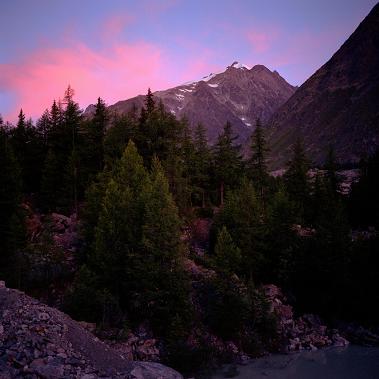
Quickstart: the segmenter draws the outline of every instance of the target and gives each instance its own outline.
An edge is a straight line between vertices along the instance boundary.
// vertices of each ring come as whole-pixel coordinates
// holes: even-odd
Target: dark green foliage
[[[226,227],[236,245],[240,249],[242,258],[240,271],[245,278],[256,279],[255,276],[259,274],[263,263],[261,240],[264,234],[264,226],[262,222],[262,210],[261,205],[256,196],[254,188],[251,182],[243,181],[241,187],[233,191],[228,194],[223,208],[218,217],[215,224],[216,229],[221,230],[222,226]]]
[[[107,132],[104,138],[104,156],[105,164],[108,168],[112,168],[114,165],[114,163],[120,159],[130,139],[133,139],[136,135],[136,129],[137,127],[136,120],[126,115],[119,116],[115,115],[112,121],[112,126]]]
[[[350,229],[347,223],[346,211],[343,203],[340,198],[334,197],[327,179],[317,177],[314,195],[314,206],[318,211],[313,214],[313,235],[303,239],[302,243],[299,247],[299,252],[297,264],[297,271],[294,275],[295,287],[305,308],[309,310],[313,308],[333,316],[340,316],[341,299],[338,295],[346,290],[349,279],[349,267],[351,256],[351,242]]]
[[[204,209],[207,201],[207,192],[209,191],[210,183],[210,177],[211,165],[212,157],[210,149],[207,142],[206,135],[206,130],[204,126],[199,123],[196,127],[194,133],[194,154],[192,167],[193,171],[193,176],[192,180],[194,188],[195,194],[198,198],[200,195],[201,204]]]
[[[299,220],[302,224],[306,220],[307,212],[307,205],[309,201],[310,187],[308,176],[308,171],[310,166],[305,154],[301,140],[297,140],[293,147],[293,155],[291,159],[287,164],[287,170],[284,177],[286,188],[291,200],[295,202],[297,207],[297,213],[299,216]]]
[[[219,137],[214,149],[214,169],[215,179],[220,192],[220,203],[223,204],[224,200],[224,192],[237,186],[240,181],[242,169],[242,159],[239,153],[239,146],[235,145],[235,141],[237,137],[232,135],[232,127],[228,121]]]
[[[228,277],[223,277],[221,276],[210,283],[210,290],[207,313],[207,323],[215,334],[218,335],[227,340],[234,338],[239,338],[244,325],[248,321],[250,316],[251,306],[246,290],[239,285],[236,281],[232,280]]]
[[[376,328],[379,315],[379,309],[377,305],[379,301],[379,283],[377,279],[377,269],[379,266],[379,237],[366,240],[359,239],[353,243],[349,271],[349,279],[348,284],[342,294],[342,304],[340,312],[340,317],[346,320],[354,320],[370,327]]]
[[[98,221],[102,205],[102,199],[104,198],[108,182],[109,182],[111,173],[107,171],[98,174],[94,181],[89,186],[86,191],[84,205],[80,215],[83,221],[83,232],[85,239],[84,255],[82,258],[86,261],[87,254],[93,247],[95,236],[96,228]]]
[[[149,91],[145,99],[146,109],[142,107],[137,130],[134,139],[139,151],[144,159],[144,164],[150,168],[153,157],[157,156],[161,162],[165,162],[172,150],[178,147],[179,139],[181,132],[181,123],[178,123],[174,116],[166,111],[162,102],[157,108],[156,106],[153,94]]]
[[[149,87],[148,90],[145,101],[146,112],[148,117],[154,112],[155,108],[155,102],[154,97]]]
[[[17,125],[12,132],[12,144],[15,155],[20,167],[23,186],[23,191],[29,193],[38,191],[41,175],[41,169],[44,157],[44,144],[43,137],[39,134],[37,130],[33,125],[31,120],[26,121],[23,111],[21,110],[18,117],[18,121]]]
[[[48,142],[52,127],[52,122],[49,110],[47,109],[46,109],[36,124],[36,131],[40,138],[42,142],[42,144],[45,150],[46,150],[48,146]]]
[[[80,158],[80,177],[79,190],[81,196],[88,185],[95,177],[97,173],[102,171],[104,167],[104,142],[105,132],[108,120],[108,113],[104,101],[100,98],[98,98],[93,119],[82,121],[80,124],[79,135],[80,133],[79,146],[78,150]]]
[[[328,152],[327,158],[325,164],[326,175],[328,183],[329,191],[332,196],[337,196],[340,190],[340,179],[337,174],[338,165],[336,159],[335,153],[333,148],[334,147],[330,146]]]
[[[1,243],[0,250],[0,276],[13,284],[17,283],[18,261],[19,254],[18,250],[25,244],[24,215],[21,205],[21,187],[20,169],[13,152],[8,135],[0,124],[0,218],[0,239]]]
[[[250,316],[249,320],[250,322],[247,329],[248,333],[245,334],[241,342],[242,349],[252,355],[259,355],[268,350],[277,351],[280,345],[278,339],[278,328],[276,315],[271,310],[271,305],[264,293],[258,289],[249,288],[249,295],[251,306]]]
[[[379,316],[370,304],[378,300],[377,272],[379,212],[378,153],[362,163],[362,175],[348,199],[341,194],[334,151],[330,149],[323,171],[310,180],[308,176],[309,163],[300,141],[296,143],[284,178],[271,178],[267,170],[264,132],[259,120],[251,141],[251,159],[243,162],[228,121],[213,150],[207,145],[205,126],[198,124],[193,131],[187,119],[177,120],[148,89],[143,109],[132,108],[128,114],[110,116],[103,101],[98,99],[93,117],[83,118],[79,106],[73,99],[73,90],[68,86],[63,105],[54,101],[50,111],[45,111],[35,126],[20,112],[18,124],[13,130],[0,119],[0,275],[20,287],[44,287],[50,295],[49,284],[71,280],[62,253],[51,240],[25,243],[24,215],[20,206],[23,193],[43,212],[80,212],[81,228],[85,241],[76,261],[82,265],[65,297],[65,308],[73,317],[123,329],[146,323],[156,337],[162,338],[166,362],[187,371],[215,357],[207,339],[210,333],[231,341],[248,353],[256,354],[277,347],[277,325],[269,303],[259,288],[264,283],[276,283],[295,297],[297,310],[318,313],[328,318],[355,318],[373,326]],[[186,222],[195,218],[210,218],[203,225],[213,221],[209,251],[200,257],[182,242],[191,237]],[[190,266],[186,254],[201,266],[192,284],[184,267]],[[201,334],[200,345],[189,345],[194,331]],[[358,234],[352,227],[362,228],[365,233]],[[347,217],[346,204],[350,214],[350,225]]]
[[[262,126],[259,118],[256,123],[256,129],[255,129],[251,139],[251,157],[249,163],[250,177],[252,180],[255,188],[263,203],[264,203],[267,196],[267,189],[269,180],[269,176],[266,161],[268,150],[266,143]]]
[[[176,207],[168,188],[168,183],[158,159],[153,159],[153,166],[151,174],[147,172],[133,142],[129,142],[124,154],[114,168],[106,185],[104,180],[107,176],[99,177],[99,184],[93,184],[88,195],[89,202],[86,207],[86,222],[96,223],[95,229],[88,228],[87,233],[94,236],[93,246],[88,246],[88,260],[89,268],[98,279],[96,290],[106,289],[118,302],[122,310],[127,313],[130,320],[135,323],[147,319],[157,334],[176,333],[181,336],[187,330],[190,313],[189,309],[187,280],[181,266],[182,245],[180,239],[180,223]],[[100,199],[101,207],[95,206]],[[80,288],[80,278],[77,287]]]
[[[223,226],[217,237],[217,242],[215,247],[214,256],[214,262],[218,270],[222,271],[221,272],[229,274],[240,271],[241,259],[241,253],[239,248],[234,244],[232,239],[225,226]]]
[[[50,111],[50,124],[47,139],[47,146],[50,151],[45,159],[42,180],[45,187],[42,191],[46,195],[46,188],[58,188],[60,192],[60,196],[55,198],[51,196],[48,204],[43,203],[44,199],[41,200],[43,209],[55,209],[61,212],[70,213],[72,210],[77,211],[79,199],[83,196],[84,189],[82,185],[82,173],[80,169],[80,159],[81,161],[79,131],[82,120],[81,111],[78,104],[73,100],[74,92],[72,88],[68,86],[64,99],[65,108],[63,109],[61,104],[54,101]]]
[[[353,185],[349,201],[350,220],[353,225],[358,227],[365,228],[375,226],[377,231],[379,228],[379,153],[379,149],[373,156],[361,162],[361,176],[359,182]]]
[[[294,267],[294,255],[297,248],[297,238],[293,229],[296,219],[295,204],[289,198],[284,189],[281,189],[275,193],[270,202],[268,207],[267,228],[267,233],[265,237],[266,242],[265,249],[265,267],[263,275],[265,282],[271,282],[280,284],[286,286],[293,273]]]
[[[43,209],[47,211],[53,211],[58,204],[59,206],[59,201],[62,200],[62,196],[64,193],[62,194],[61,187],[62,183],[61,178],[57,174],[61,168],[53,150],[49,149],[45,160],[42,174],[41,189],[41,201],[43,205]]]
[[[65,299],[64,309],[73,316],[72,317],[78,320],[85,320],[89,322],[97,322],[104,326],[114,323],[120,320],[121,314],[119,306],[116,298],[106,290],[99,289],[99,278],[90,270],[86,266],[82,266],[76,276],[71,289]]]

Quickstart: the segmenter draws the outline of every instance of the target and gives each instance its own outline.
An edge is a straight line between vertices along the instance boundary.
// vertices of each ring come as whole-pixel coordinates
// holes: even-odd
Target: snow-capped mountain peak
[[[222,73],[223,72],[219,72],[217,73],[211,73],[199,79],[186,82],[181,85],[185,86],[192,85],[202,81],[207,82],[213,78],[217,75]],[[231,65],[226,68],[227,69],[231,67],[239,69],[248,70],[252,69],[251,68],[251,67],[245,64],[241,63],[237,61],[234,61]]]
[[[251,67],[245,64],[241,63],[237,61],[235,61],[231,64],[233,65],[228,66],[228,68],[231,67],[239,69],[245,69],[250,70],[251,68]]]

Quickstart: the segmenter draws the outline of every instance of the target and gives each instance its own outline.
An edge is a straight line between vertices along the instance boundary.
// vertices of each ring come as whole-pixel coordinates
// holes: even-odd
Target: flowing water
[[[211,379],[219,379],[228,377],[238,379],[379,379],[379,348],[375,348],[355,346],[350,346],[345,348],[332,348],[324,349],[312,352],[305,352],[287,355],[274,355],[253,360],[244,366],[225,366],[213,375]]]

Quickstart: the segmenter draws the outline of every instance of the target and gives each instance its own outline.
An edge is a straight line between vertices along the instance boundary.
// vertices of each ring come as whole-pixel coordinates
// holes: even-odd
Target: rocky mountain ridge
[[[268,135],[271,148],[272,168],[281,168],[291,153],[291,147],[298,137],[302,139],[309,157],[318,165],[324,161],[329,145],[333,145],[338,159],[343,162],[356,162],[364,155],[372,154],[379,145],[379,4],[377,4],[354,32],[329,61],[313,74],[273,116],[269,122]]]
[[[239,141],[244,142],[250,136],[258,117],[265,123],[275,111],[295,92],[296,88],[287,83],[276,71],[271,71],[263,65],[256,65],[251,68],[238,62],[234,62],[221,73],[212,73],[198,80],[191,81],[167,90],[154,92],[155,97],[162,100],[167,110],[174,114],[177,118],[186,117],[192,127],[200,122],[206,127],[208,140],[211,144],[215,142],[226,121],[230,121],[233,126],[235,133],[239,135]],[[110,111],[121,114],[126,113],[135,105],[139,108],[144,104],[144,96],[141,95],[130,99],[120,101],[108,107]],[[86,113],[91,114],[95,107],[92,105],[87,108]]]

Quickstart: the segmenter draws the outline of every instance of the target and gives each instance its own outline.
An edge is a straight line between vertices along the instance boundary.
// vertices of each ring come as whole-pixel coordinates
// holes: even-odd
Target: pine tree
[[[48,139],[49,143],[49,147],[53,148],[57,154],[59,149],[60,150],[64,149],[64,142],[66,141],[62,140],[63,124],[63,112],[60,106],[54,100],[50,110],[51,132]]]
[[[214,259],[217,268],[221,271],[229,275],[240,271],[241,257],[241,252],[239,248],[235,245],[226,227],[223,226],[217,237],[217,241],[214,254],[215,254]]]
[[[80,122],[78,151],[80,164],[80,170],[79,195],[82,197],[88,185],[104,167],[104,141],[106,128],[108,121],[108,113],[104,101],[100,98],[98,98],[94,115],[91,120],[85,119]],[[122,151],[126,148],[124,144]]]
[[[25,170],[25,164],[28,157],[25,156],[25,149],[28,141],[27,137],[26,128],[26,124],[25,115],[21,109],[18,116],[18,121],[16,127],[13,131],[12,142],[13,150],[21,170],[21,178],[24,179],[26,173]],[[25,187],[25,182],[23,182],[23,186]]]
[[[15,264],[17,259],[17,250],[24,242],[24,231],[22,227],[23,223],[23,213],[20,206],[21,200],[21,172],[8,137],[3,127],[0,127],[0,215],[0,239],[1,243],[0,256],[0,276],[14,283]]]
[[[210,186],[209,180],[211,161],[211,153],[207,142],[206,135],[206,129],[200,122],[196,127],[194,133],[194,144],[195,150],[193,166],[193,172],[194,170],[193,179],[194,185],[197,190],[201,193],[201,201],[202,207],[205,207],[206,199],[206,193]]]
[[[307,217],[307,207],[309,203],[310,195],[310,187],[308,175],[308,171],[310,166],[305,154],[301,140],[297,140],[293,147],[293,155],[287,164],[287,169],[284,178],[286,188],[291,200],[297,204],[297,211],[301,222],[305,221]]]
[[[27,120],[25,119],[25,115],[21,109],[19,115],[19,119],[16,127],[13,131],[12,145],[21,170],[21,174],[23,186],[23,192],[27,193],[36,192],[39,190],[41,172],[41,168],[43,163],[45,151],[44,150],[43,140],[34,126],[31,119]]]
[[[66,105],[66,108],[64,112],[64,122],[65,134],[67,137],[71,134],[71,140],[69,145],[70,149],[68,156],[71,158],[66,163],[65,171],[69,174],[68,177],[71,184],[72,192],[72,204],[76,212],[78,211],[78,198],[79,194],[78,190],[80,177],[79,167],[80,163],[79,162],[78,139],[78,135],[81,119],[81,111],[78,104],[73,100],[74,92],[70,85],[69,85],[65,92],[64,101]]]
[[[328,185],[330,190],[330,194],[334,197],[338,195],[340,188],[340,180],[337,174],[337,169],[338,167],[336,159],[335,152],[333,146],[330,146],[328,152],[327,158],[325,164],[326,176],[328,181]]]
[[[148,184],[148,175],[143,166],[142,158],[139,156],[134,143],[130,141],[106,188],[99,215],[95,235],[95,252],[90,260],[102,276],[105,284],[114,294],[125,299],[130,292],[138,284],[132,279],[139,276],[138,262],[140,258],[136,255],[139,250],[142,233],[142,229],[144,214],[144,201],[143,194]],[[97,217],[93,215],[93,220]]]
[[[250,172],[251,178],[255,186],[256,190],[260,197],[264,205],[266,201],[266,193],[268,182],[269,176],[267,168],[266,159],[266,155],[268,150],[264,136],[264,134],[260,119],[257,119],[256,125],[256,129],[255,129],[251,139],[251,157],[249,163]]]
[[[259,279],[261,272],[264,258],[263,253],[264,249],[261,245],[265,235],[265,229],[262,220],[262,208],[253,186],[251,182],[244,180],[239,188],[228,193],[224,206],[215,221],[215,229],[220,230],[225,226],[241,252],[242,260],[242,273],[245,278],[250,281]]]
[[[145,277],[151,278],[146,287],[148,289],[145,295],[146,308],[149,317],[158,333],[167,333],[167,328],[163,328],[161,323],[164,319],[169,325],[178,325],[178,319],[180,325],[188,325],[189,316],[188,289],[187,281],[181,265],[180,255],[182,250],[180,235],[180,222],[177,209],[169,190],[169,186],[160,162],[154,158],[151,176],[151,190],[148,186],[146,201],[146,212],[144,220],[142,243],[144,254],[144,260],[147,264]]]
[[[179,136],[177,141],[173,141],[168,147],[167,157],[163,163],[169,184],[170,190],[174,197],[177,205],[179,209],[182,213],[192,206],[192,201],[193,185],[192,181],[193,177],[194,145],[189,128],[187,119],[183,118],[179,123],[175,121],[178,125],[177,128],[181,135]]]
[[[54,152],[53,149],[49,149],[46,157],[44,165],[42,174],[41,189],[41,200],[42,208],[46,211],[50,212],[54,210],[55,206],[60,203],[61,198],[62,194],[61,189],[61,178],[57,175],[57,171],[60,171],[61,168]],[[62,175],[62,172],[59,173]]]
[[[296,223],[295,204],[290,199],[284,188],[279,188],[279,191],[274,194],[268,206],[267,231],[264,257],[265,259],[264,282],[288,283],[294,270],[295,260],[294,256],[297,245],[295,232],[292,226]]]
[[[214,156],[215,174],[220,193],[220,204],[223,205],[224,201],[224,195],[225,189],[235,188],[239,181],[242,165],[242,159],[239,153],[239,146],[234,145],[234,141],[239,137],[232,135],[232,128],[231,123],[227,122],[222,133],[219,136],[215,147]]]
[[[37,122],[36,126],[37,132],[38,133],[43,145],[44,149],[46,150],[48,146],[48,143],[52,127],[52,123],[49,110],[47,108],[43,113],[42,115]]]
[[[94,159],[96,163],[96,167],[98,171],[102,171],[104,164],[104,138],[106,127],[108,120],[108,113],[106,107],[105,102],[99,97],[97,102],[94,116],[92,121],[93,127],[91,142],[93,143],[94,155]]]
[[[124,152],[129,140],[133,140],[138,139],[137,134],[137,122],[139,121],[133,118],[128,115],[119,115],[115,114],[112,119],[112,126],[106,132],[104,138],[104,164],[110,170],[121,157]]]
[[[150,88],[148,88],[148,91],[145,99],[145,103],[147,115],[148,117],[151,116],[155,109],[155,103],[154,96],[152,93]]]
[[[158,160],[155,158],[153,162],[152,174],[152,186],[149,201],[146,207],[146,211],[143,238],[143,243],[147,251],[154,256],[159,257],[160,262],[168,267],[177,259],[181,243],[180,240],[180,223],[177,209],[169,190],[168,182],[164,174],[163,168]]]

